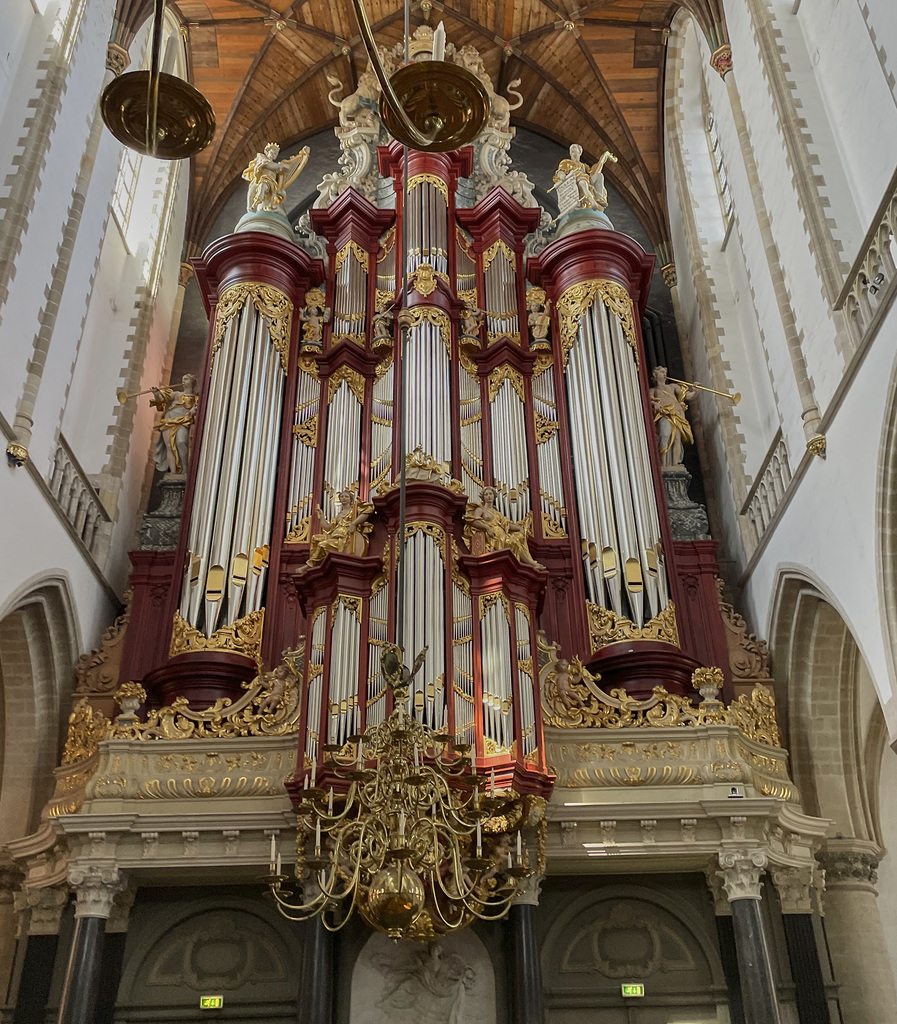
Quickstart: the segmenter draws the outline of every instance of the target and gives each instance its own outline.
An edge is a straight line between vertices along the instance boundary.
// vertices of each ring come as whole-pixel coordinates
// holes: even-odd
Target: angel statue
[[[520,522],[516,522],[503,515],[495,506],[495,488],[487,487],[481,491],[481,504],[469,503],[464,515],[465,535],[469,545],[476,532],[484,537],[486,550],[490,552],[507,549],[522,563],[538,570],[545,570],[545,566],[538,562],[529,551],[526,525]]]
[[[277,160],[280,150],[279,144],[269,142],[264,148],[264,152],[256,155],[242,174],[242,178],[250,183],[247,198],[247,208],[248,212],[265,211],[274,211],[283,204],[286,197],[286,190],[299,175],[309,159],[310,151],[308,147],[304,147],[293,156],[281,161]]]
[[[609,203],[602,170],[606,162],[618,162],[616,157],[607,150],[594,165],[590,166],[582,161],[582,146],[573,143],[569,150],[569,157],[561,161],[553,178],[555,188],[558,192],[558,199],[561,214],[566,213],[570,208],[593,209],[603,213]],[[575,191],[568,183],[575,183]]]
[[[685,444],[692,444],[694,440],[691,428],[686,417],[687,403],[696,396],[696,391],[678,382],[668,382],[667,377],[668,372],[666,366],[656,366],[652,374],[652,387],[649,394],[654,416],[662,467],[667,468],[682,465]]]
[[[198,400],[196,376],[192,374],[184,374],[181,389],[168,386],[159,386],[151,389],[153,396],[149,404],[160,410],[162,415],[157,427],[159,431],[154,449],[154,461],[158,471],[173,474],[185,474],[187,470],[191,434],[195,419]]]
[[[363,556],[367,553],[368,541],[371,525],[368,521],[374,512],[374,505],[356,499],[350,490],[342,490],[338,497],[340,509],[332,520],[328,520],[320,506],[317,511],[323,525],[321,531],[311,537],[309,557],[305,565],[296,572],[297,577],[303,575],[312,568],[321,564],[330,552]]]

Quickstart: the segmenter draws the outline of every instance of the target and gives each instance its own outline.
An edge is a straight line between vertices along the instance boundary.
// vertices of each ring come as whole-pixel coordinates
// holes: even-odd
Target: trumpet
[[[732,401],[733,405],[738,405],[742,396],[738,391],[733,394],[720,391],[701,385],[696,382],[690,382],[670,377],[666,377],[669,382],[680,383],[690,388],[695,388],[709,392],[726,398]]]
[[[129,400],[153,392],[156,388],[150,388],[134,393],[128,393],[122,389],[117,391],[117,398],[120,404],[124,404]],[[169,390],[176,391],[184,390],[182,385],[171,385]]]

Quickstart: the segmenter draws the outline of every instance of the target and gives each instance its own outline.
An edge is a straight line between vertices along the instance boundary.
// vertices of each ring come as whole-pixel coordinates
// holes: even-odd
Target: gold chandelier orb
[[[400,861],[380,870],[371,880],[368,892],[366,915],[374,919],[379,930],[383,931],[391,938],[401,938],[415,921],[424,907],[425,895],[424,886],[418,874]]]
[[[178,160],[194,156],[211,143],[216,127],[215,117],[210,104],[201,93],[183,79],[160,71],[155,139],[148,140],[148,103],[149,71],[135,71],[114,78],[103,91],[101,98],[101,113],[108,130],[124,145],[142,154],[163,160]]]
[[[427,145],[411,138],[383,96],[380,101],[380,117],[393,138],[412,149],[428,152],[447,152],[461,148],[473,142],[485,125],[490,109],[490,98],[484,86],[476,76],[465,68],[444,60],[436,61],[431,60],[411,63],[392,74],[390,82],[406,115],[421,134],[433,137]]]

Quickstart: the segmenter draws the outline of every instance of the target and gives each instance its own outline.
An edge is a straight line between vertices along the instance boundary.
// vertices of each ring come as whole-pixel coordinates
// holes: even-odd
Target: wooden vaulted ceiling
[[[579,142],[592,160],[609,148],[620,160],[604,170],[638,216],[656,245],[667,238],[663,170],[661,121],[665,42],[671,19],[681,5],[692,11],[705,33],[713,37],[721,21],[720,0],[595,0],[576,7],[577,0],[447,0],[414,0],[411,25],[445,22],[448,39],[458,47],[471,44],[481,53],[498,92],[519,77],[524,103],[512,116],[512,124],[524,126],[564,144]],[[243,169],[268,140],[286,146],[335,123],[336,109],[327,101],[327,74],[341,78],[350,92],[367,63],[350,0],[169,0],[184,23],[193,84],[210,100],[219,124],[213,143],[193,161],[187,244],[200,245]],[[365,0],[378,44],[392,46],[403,39],[402,0]],[[119,0],[114,40],[127,47],[151,8],[151,0]]]

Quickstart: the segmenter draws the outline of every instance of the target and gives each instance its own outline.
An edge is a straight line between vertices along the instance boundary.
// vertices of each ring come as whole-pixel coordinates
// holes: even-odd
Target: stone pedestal
[[[688,470],[683,466],[662,468],[662,476],[673,539],[675,541],[704,541],[710,539],[707,512],[704,506],[691,500],[688,494],[688,490],[692,477]]]
[[[826,874],[825,911],[826,929],[835,978],[839,986],[839,1000],[844,1024],[892,1024],[897,1013],[897,990],[884,936],[874,883],[877,878],[878,855],[870,851],[852,849],[834,850],[830,849],[817,857]]]
[[[767,862],[765,850],[755,849],[727,850],[719,854],[720,876],[730,904],[746,1024],[782,1024],[773,974],[768,942],[761,910],[761,896],[760,879]]]
[[[163,477],[160,482],[161,502],[157,509],[146,515],[139,529],[140,550],[173,550],[177,547],[183,507],[186,476],[173,474]]]

